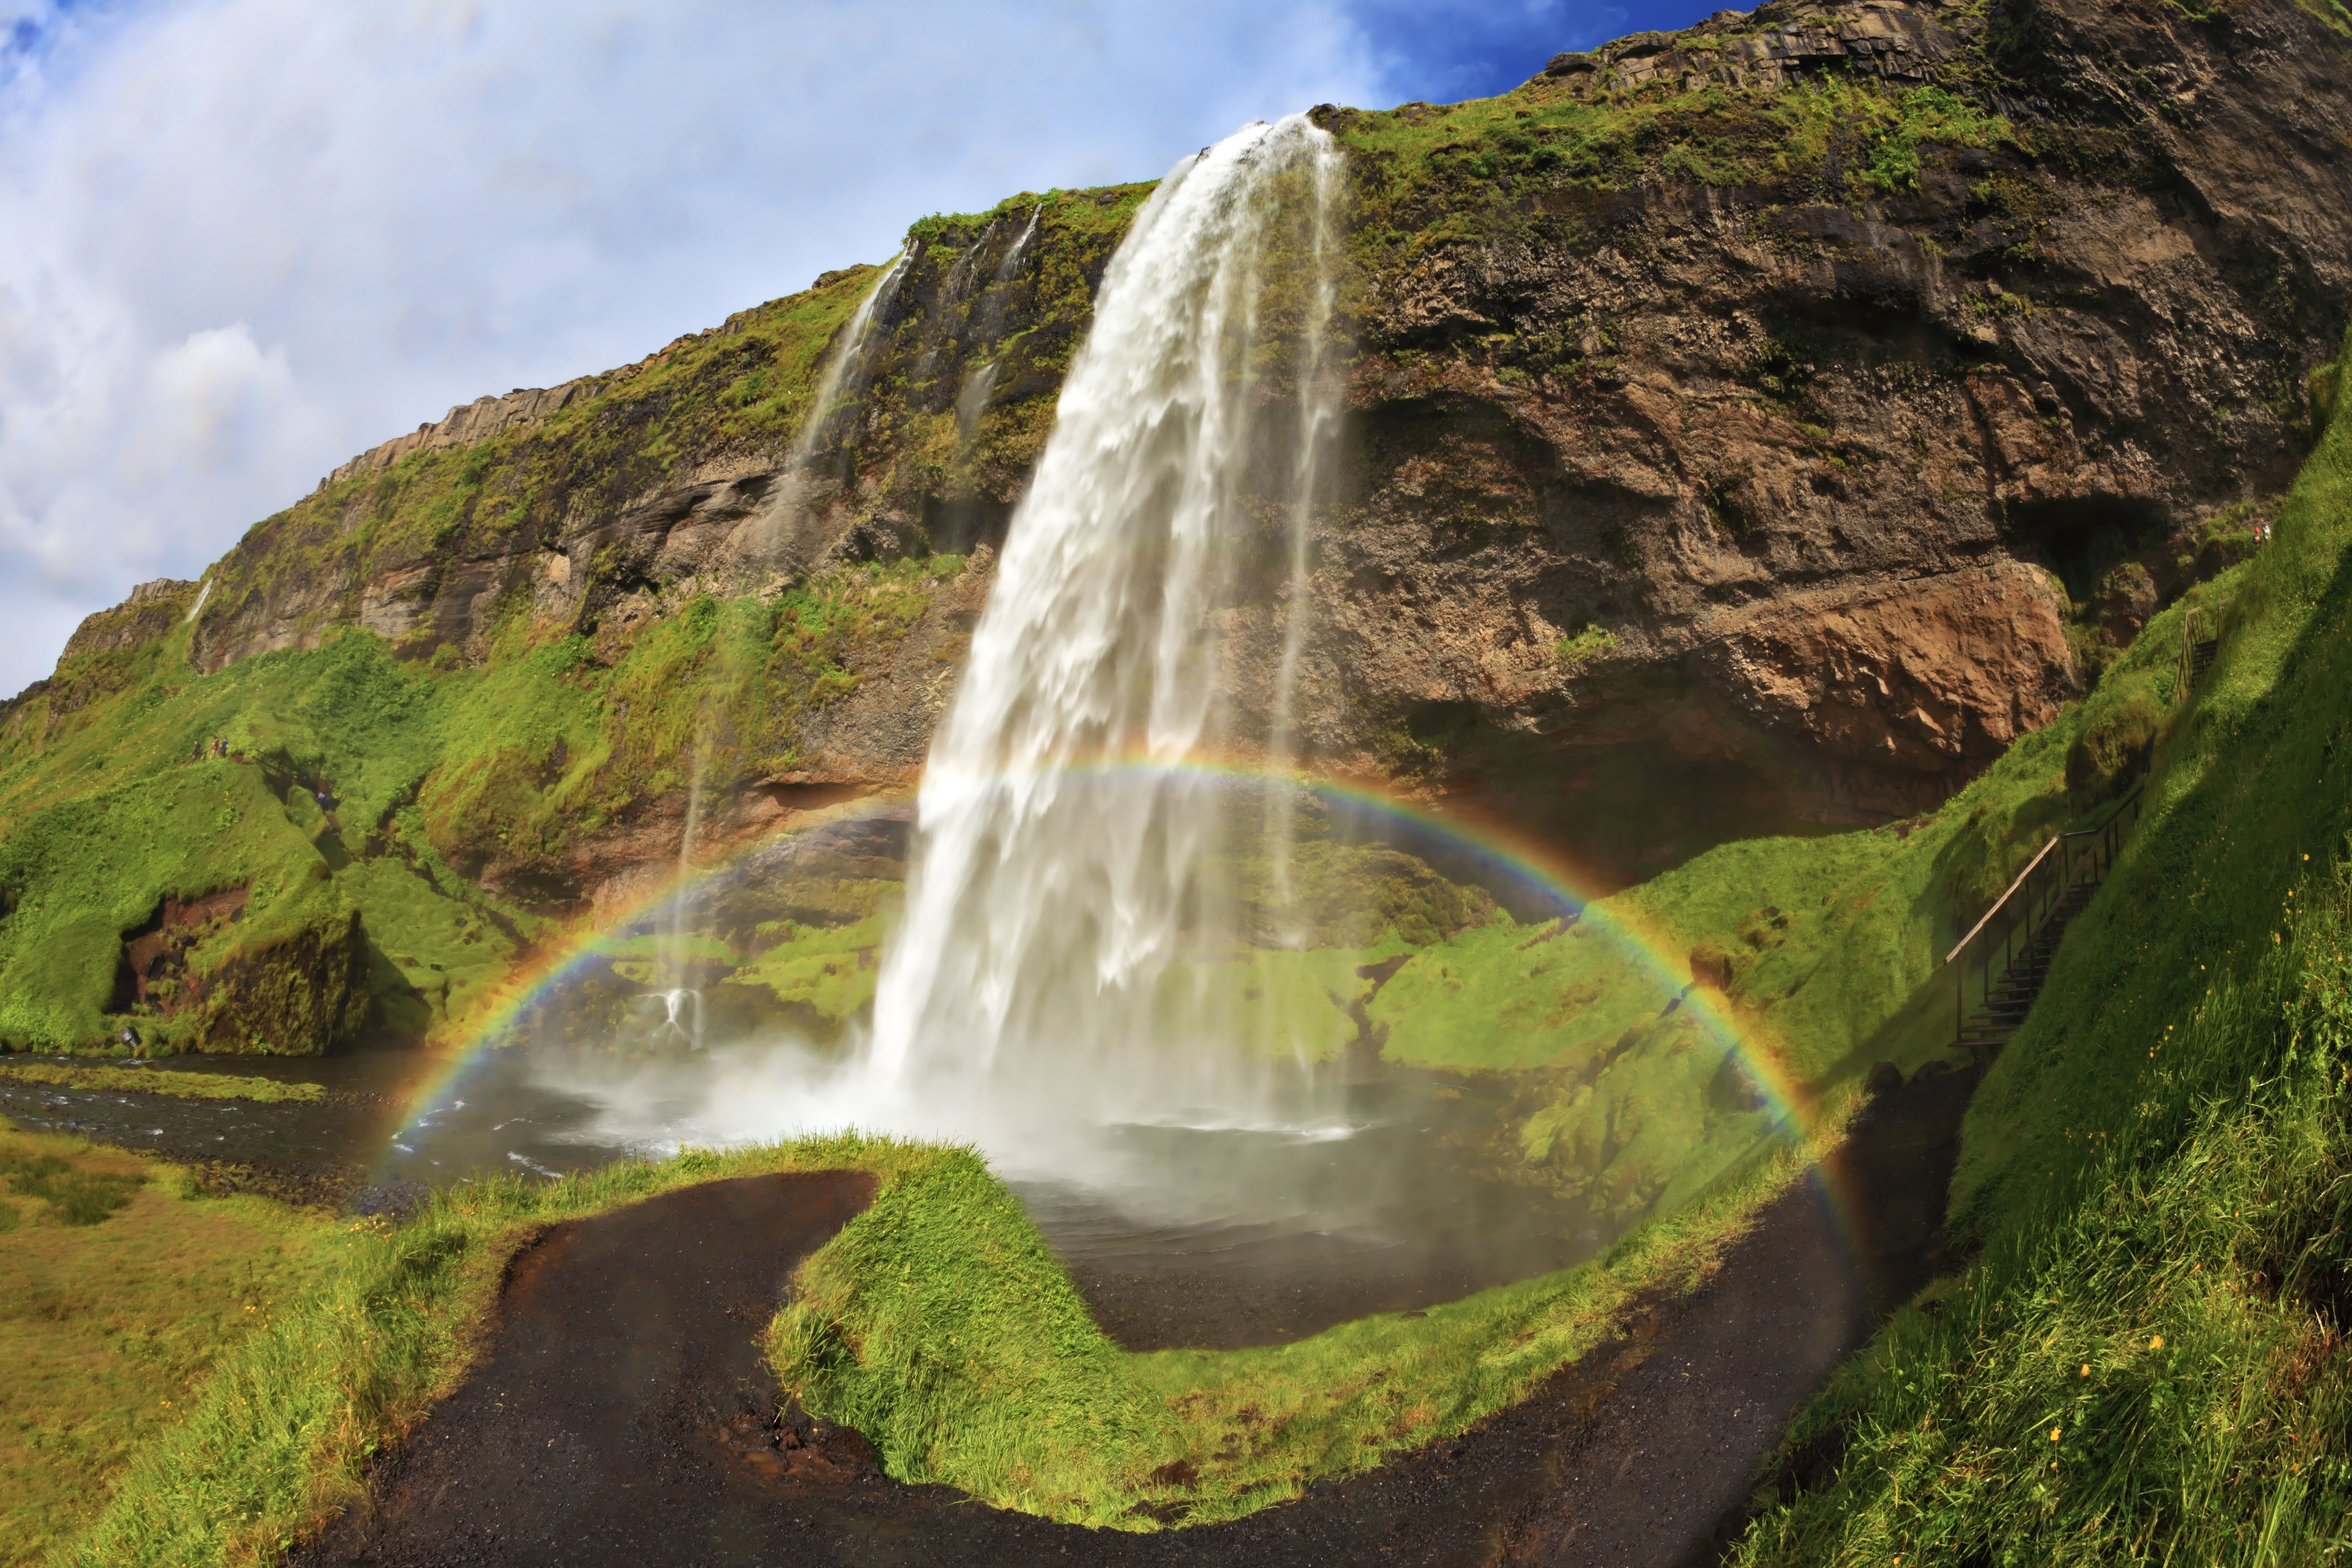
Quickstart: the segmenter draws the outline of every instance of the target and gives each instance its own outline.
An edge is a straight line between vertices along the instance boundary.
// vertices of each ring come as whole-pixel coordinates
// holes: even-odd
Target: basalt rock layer
[[[1266,564],[1215,617],[1226,679],[1246,695],[1269,685],[1293,616],[1308,623],[1296,707],[1319,764],[1469,796],[1629,879],[1727,838],[1805,823],[1885,820],[1935,805],[2056,710],[2165,598],[2213,568],[2300,462],[2352,295],[2352,23],[2328,0],[2258,0],[2202,15],[2156,3],[1775,4],[1556,60],[1516,92],[1472,104],[1314,111],[1348,152],[1345,423],[1312,517],[1306,595],[1278,567],[1281,473],[1265,483]],[[989,214],[923,220],[893,266],[852,268],[607,374],[476,403],[342,465],[295,507],[258,523],[196,589],[163,584],[86,625],[50,679],[0,708],[0,832],[73,797],[59,758],[144,681],[191,691],[254,660],[362,637],[400,744],[252,725],[242,752],[327,800],[374,745],[364,822],[341,809],[322,865],[386,857],[459,905],[436,942],[516,946],[539,915],[616,910],[674,859],[689,815],[735,841],[843,797],[903,787],[918,773],[1110,255],[1149,186],[1017,196]],[[376,967],[428,1000],[454,984],[418,942]],[[1296,385],[1279,358],[1253,387],[1277,429]],[[845,330],[871,292],[871,333]]]
[[[1880,818],[1934,804],[2076,689],[2064,621],[2107,566],[2134,552],[2193,552],[2214,514],[2277,489],[2300,457],[2307,375],[2337,341],[2348,266],[2343,37],[2327,19],[2281,3],[2193,21],[2164,6],[2044,5],[1999,16],[1974,5],[1780,5],[1556,61],[1519,92],[1478,105],[1317,113],[1350,150],[1357,208],[1348,448],[1333,502],[1317,521],[1313,681],[1324,754],[1345,764],[1504,778],[1515,760],[1573,778],[1590,753],[1661,734],[1692,761],[1738,761],[1796,816]],[[208,667],[348,624],[480,658],[490,624],[520,603],[539,625],[620,633],[694,589],[753,592],[830,562],[964,550],[998,533],[1050,424],[1051,402],[1109,250],[1139,191],[1013,202],[982,220],[932,221],[881,311],[857,406],[809,474],[791,469],[802,408],[764,426],[737,416],[873,281],[861,268],[607,376],[476,405],[356,461],[225,561],[197,655]],[[799,751],[820,776],[901,780],[919,765],[942,684],[939,660],[857,673],[878,719],[817,725]],[[403,460],[446,448],[487,454],[428,531],[381,527]],[[1234,679],[1263,679],[1260,638],[1284,614],[1271,591],[1235,614]],[[1591,627],[1606,657],[1562,657]]]

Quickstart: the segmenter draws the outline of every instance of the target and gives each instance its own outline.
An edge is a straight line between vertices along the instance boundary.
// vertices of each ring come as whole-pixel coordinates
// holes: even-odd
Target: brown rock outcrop
[[[1896,816],[1934,805],[2077,689],[2064,618],[2126,551],[2284,485],[2308,447],[2308,375],[2338,350],[2352,294],[2352,54],[2327,23],[2287,0],[2254,0],[2201,20],[2139,0],[2039,0],[2011,7],[1996,37],[1978,11],[1920,0],[1774,4],[1556,61],[1510,103],[1622,105],[1708,85],[1748,95],[1863,76],[1897,89],[1937,87],[2009,122],[1968,146],[1918,140],[1915,178],[1855,183],[1877,143],[1858,132],[1801,176],[1776,174],[1766,118],[1719,178],[1666,161],[1623,177],[1457,159],[1386,221],[1423,237],[1357,247],[1341,485],[1314,521],[1311,630],[1298,708],[1327,763],[1493,791],[1516,812],[1563,822],[1629,767],[1685,776],[1624,797],[1622,831],[1585,847],[1597,862],[1631,867],[1733,827]],[[1116,229],[1051,216],[1023,251],[1024,209],[970,228],[936,227],[879,316],[869,393],[805,471],[791,471],[789,440],[711,435],[650,458],[592,468],[584,431],[611,451],[763,374],[737,321],[648,358],[705,367],[648,393],[643,368],[475,405],[339,468],[338,479],[494,435],[536,478],[499,521],[480,500],[440,534],[371,535],[368,489],[330,489],[257,531],[224,567],[197,642],[206,667],[356,623],[415,648],[480,652],[496,616],[520,604],[539,621],[623,638],[698,588],[762,593],[827,565],[996,539],[1050,425],[1051,397]],[[919,766],[988,576],[975,570],[812,725],[802,765],[814,781],[904,782]],[[1275,667],[1287,586],[1265,582],[1225,613],[1230,683],[1249,697]],[[1468,110],[1408,105],[1378,121],[1489,136]],[[1367,194],[1400,177],[1382,143],[1361,139],[1355,167]],[[1318,110],[1343,142],[1375,120]],[[1022,411],[973,436],[973,406]]]

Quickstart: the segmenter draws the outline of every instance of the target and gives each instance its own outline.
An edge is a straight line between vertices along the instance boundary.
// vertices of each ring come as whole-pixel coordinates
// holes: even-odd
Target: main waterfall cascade
[[[923,775],[904,912],[882,946],[871,1031],[826,1053],[769,1037],[730,1044],[665,994],[658,1019],[709,1046],[702,1064],[567,1065],[562,1083],[600,1101],[596,1133],[635,1144],[758,1138],[845,1125],[975,1140],[1009,1173],[1138,1190],[1166,1185],[1173,1137],[1241,1138],[1205,1162],[1286,1213],[1329,1207],[1303,1177],[1265,1175],[1268,1144],[1307,1145],[1346,1131],[1334,1079],[1238,975],[1249,947],[1280,943],[1295,792],[1276,781],[1298,760],[1289,691],[1308,628],[1307,529],[1339,421],[1339,391],[1328,346],[1337,293],[1340,153],[1333,140],[1299,116],[1246,128],[1178,166],[1147,200],[1105,273],[1088,336],[1066,374],[1054,431],[1010,523],[992,589]],[[898,268],[868,294],[826,379],[854,359]],[[1324,1052],[1344,1019],[1318,989],[1308,1001]]]
[[[1379,1064],[1381,1026],[1365,1005],[1402,963],[1388,903],[1413,875],[1452,888],[1400,848],[1363,843],[1333,794],[1286,782],[1310,772],[1311,523],[1327,510],[1341,403],[1334,340],[1343,162],[1334,140],[1297,116],[1244,129],[1174,169],[1139,208],[1096,293],[1090,331],[1065,374],[1054,428],[1011,520],[961,680],[935,732],[906,849],[883,820],[844,816],[702,878],[689,843],[670,900],[608,937],[614,955],[532,1005],[531,1050],[495,1053],[397,1153],[424,1179],[523,1160],[549,1166],[853,1128],[978,1145],[1123,1335],[1244,1338],[1416,1307],[1565,1265],[1605,1243],[1583,1205],[1492,1176],[1483,1142],[1504,1117],[1508,1087]],[[873,1013],[817,1038],[748,1006],[704,957],[785,907],[763,897],[769,876],[868,887],[904,852],[904,907],[870,915],[879,951],[827,924],[803,962],[836,980],[875,965]],[[792,462],[791,493],[823,463],[826,427],[853,407],[908,265],[885,269],[839,337]],[[1040,227],[1034,211],[995,268],[1000,291]],[[985,361],[957,395],[976,421],[992,387]],[[698,766],[687,790],[689,838],[708,808]],[[1001,336],[992,302],[977,324],[983,350]]]
[[[1229,942],[1239,928],[1231,866],[1238,855],[1276,853],[1285,817],[1279,789],[1255,818],[1200,763],[1240,750],[1286,761],[1289,682],[1305,627],[1305,527],[1338,404],[1325,355],[1337,268],[1330,235],[1340,155],[1330,137],[1298,117],[1244,130],[1179,166],[1144,205],[1105,276],[1090,335],[1068,373],[1054,433],[1013,522],[967,668],[924,771],[907,913],[883,955],[869,1063],[887,1080],[1050,1103],[1066,1114],[1134,1119],[1260,1113],[1279,1049],[1220,993],[1170,983],[1184,947]],[[1291,573],[1273,724],[1256,730],[1234,710],[1224,641],[1211,629],[1255,557],[1269,553]],[[1284,537],[1270,550],[1247,500],[1268,473],[1282,486]],[[1303,293],[1272,300],[1265,260],[1275,251],[1305,274]],[[1286,361],[1288,387],[1272,385],[1260,365]]]

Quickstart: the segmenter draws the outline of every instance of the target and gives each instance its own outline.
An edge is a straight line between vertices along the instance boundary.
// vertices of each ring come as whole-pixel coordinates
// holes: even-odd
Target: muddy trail
[[[947,1489],[891,1482],[856,1432],[780,1416],[755,1344],[796,1265],[869,1200],[870,1178],[835,1173],[711,1183],[552,1230],[513,1266],[486,1360],[377,1476],[371,1496],[291,1561],[304,1565],[838,1563],[869,1565],[1192,1564],[1658,1564],[1710,1563],[1738,1528],[1780,1433],[1803,1399],[1867,1336],[1874,1320],[1930,1278],[1941,1207],[1974,1075],[1955,1074],[1909,1084],[1876,1101],[1830,1169],[1776,1201],[1702,1291],[1638,1310],[1625,1336],[1560,1372],[1533,1397],[1462,1436],[1240,1521],[1141,1536],[1058,1525],[973,1504]]]

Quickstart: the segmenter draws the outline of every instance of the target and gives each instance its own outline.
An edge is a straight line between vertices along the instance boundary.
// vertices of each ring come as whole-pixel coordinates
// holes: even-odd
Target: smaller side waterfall
[[[666,1009],[662,1037],[697,1048],[701,1045],[701,997],[692,987],[693,939],[696,934],[693,858],[701,822],[704,775],[708,764],[709,737],[707,717],[695,741],[685,818],[681,833],[676,883],[656,942],[656,984]],[[686,1022],[681,1025],[681,1003],[691,998],[683,1014]]]
[[[1022,256],[1037,230],[1044,208],[1040,203],[995,269],[989,287],[980,331],[973,345],[975,353],[992,353],[1002,336],[1005,313],[1004,290],[1015,273]],[[970,372],[957,400],[959,440],[969,442],[985,411],[999,374],[1000,362],[992,357]]]
[[[806,564],[807,542],[802,536],[828,441],[837,436],[844,417],[856,408],[866,388],[877,323],[897,294],[918,248],[912,241],[882,273],[836,335],[836,346],[821,376],[792,447],[781,466],[778,482],[766,506],[735,535],[727,551],[738,566],[757,571],[795,570]]]
[[[845,397],[854,399],[864,392],[867,360],[874,321],[895,296],[919,247],[912,242],[890,264],[859,304],[839,334],[840,348],[827,365],[785,466],[786,474],[795,479],[804,475],[814,460],[827,435],[836,425]]]

